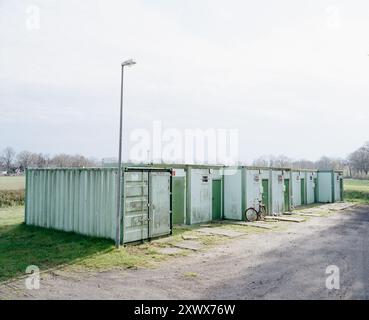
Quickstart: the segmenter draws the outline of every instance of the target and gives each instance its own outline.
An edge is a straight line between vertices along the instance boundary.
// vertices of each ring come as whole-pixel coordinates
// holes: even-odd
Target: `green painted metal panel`
[[[292,177],[291,180],[292,198],[292,204],[295,208],[296,207],[301,205],[301,176],[299,171],[292,171],[291,176]]]
[[[124,172],[124,215],[123,213],[124,221],[123,242],[126,243],[139,241],[171,233],[171,204],[170,187],[171,179],[170,172],[157,170],[149,171],[132,170]]]
[[[187,209],[188,209],[187,214],[189,215],[187,218],[189,224],[193,224],[207,222],[211,221],[212,217],[212,176],[209,169],[191,169],[189,174],[190,178],[185,181],[187,181],[189,202]]]
[[[333,200],[333,185],[332,172],[330,171],[321,171],[323,172],[318,172],[318,201],[321,203],[331,203]]]
[[[262,186],[263,190],[262,195],[262,202],[266,207],[267,212],[269,212],[269,180],[267,179],[262,179]]]
[[[269,212],[273,214],[282,214],[284,210],[284,174],[283,170],[271,170],[270,173],[270,179],[269,177],[270,185],[269,202],[271,206]]]
[[[344,201],[344,191],[343,178],[341,178],[340,181],[340,200],[343,201]]]
[[[76,232],[84,235],[114,239],[115,237],[116,213],[116,203],[117,169],[111,168],[106,168],[102,169],[27,169],[26,196],[26,205],[25,218],[26,224],[66,231]]]
[[[306,191],[305,178],[301,178],[301,205],[305,205],[306,203],[306,195],[305,193]]]
[[[171,181],[169,172],[158,172],[154,171],[149,173],[149,197],[150,201],[149,212],[150,210],[149,231],[150,231],[149,238],[151,238],[169,234],[171,233],[171,208],[170,185]]]
[[[290,188],[290,179],[284,179],[284,211],[286,212],[290,210],[290,196],[289,192]]]
[[[138,241],[149,238],[149,229],[148,225],[149,217],[149,199],[148,190],[149,192],[148,181],[149,173],[141,171],[124,172],[124,213],[123,215],[124,219],[123,226],[124,224],[123,239],[123,243]]]
[[[221,208],[222,198],[221,200],[222,195],[221,184],[221,180],[213,180],[212,183],[212,219],[215,220],[220,220],[221,218]]]
[[[185,178],[183,177],[173,177],[172,180],[172,204],[173,220],[173,224],[181,224],[185,223]]]
[[[223,215],[224,219],[241,220],[243,215],[242,212],[242,169],[226,169],[224,172],[224,213]]]

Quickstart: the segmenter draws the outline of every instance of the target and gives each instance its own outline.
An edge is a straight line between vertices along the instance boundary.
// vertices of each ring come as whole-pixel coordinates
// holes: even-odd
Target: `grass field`
[[[116,249],[113,241],[88,237],[77,234],[24,225],[24,206],[0,208],[0,283],[18,276],[24,275],[28,265],[36,265],[43,271],[55,268],[63,268],[67,270],[76,270],[84,272],[122,268],[152,267],[158,262],[171,257],[160,253],[158,249],[171,246],[174,242],[183,241],[182,235],[193,235],[196,227],[188,226],[175,228],[171,237],[143,243],[138,245],[130,245]],[[215,236],[197,235],[199,240],[206,246],[226,241],[223,236]],[[174,256],[187,255],[188,251],[184,250]],[[246,230],[255,228],[250,227]]]
[[[55,267],[59,267],[63,265],[78,268],[92,269],[121,267],[129,268],[133,267],[148,266],[152,263],[163,259],[166,257],[156,253],[154,247],[146,243],[140,245],[123,247],[119,250],[115,249],[113,241],[103,239],[99,239],[83,236],[72,233],[61,232],[53,230],[24,225],[24,206],[19,206],[0,209],[0,282],[25,274],[26,267],[30,265],[35,265],[39,267],[41,271]]]
[[[24,203],[25,176],[0,176],[0,208],[4,207],[15,206],[23,205]]]
[[[355,202],[362,203],[369,203],[369,180],[346,179],[345,179],[344,182],[344,195],[345,201]]]
[[[23,176],[0,176],[0,191],[3,190],[20,190],[25,188],[25,177]]]

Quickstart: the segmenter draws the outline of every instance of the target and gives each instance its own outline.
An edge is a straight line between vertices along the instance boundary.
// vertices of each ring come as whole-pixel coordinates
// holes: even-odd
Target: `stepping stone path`
[[[266,218],[268,219],[282,221],[291,222],[295,222],[299,223],[305,221],[306,221],[306,219],[301,217],[290,217],[274,216],[267,216]]]
[[[316,213],[304,212],[297,212],[294,214],[303,216],[316,217],[321,217],[321,215]]]
[[[219,235],[233,238],[245,235],[245,233],[243,233],[235,231],[222,228],[202,228],[195,231],[199,232],[204,233],[208,235]]]
[[[157,250],[159,253],[167,255],[172,255],[177,254],[183,251],[182,249],[170,247],[165,247],[167,248],[161,248]]]
[[[199,237],[194,235],[182,235],[182,239],[185,240],[195,240],[199,239]]]
[[[276,227],[276,225],[273,225],[266,223],[258,221],[254,222],[243,222],[242,225],[250,226],[255,227],[267,229],[271,229]]]
[[[181,242],[173,244],[173,246],[184,249],[187,249],[196,251],[200,250],[203,246],[201,242],[190,240],[186,240]]]

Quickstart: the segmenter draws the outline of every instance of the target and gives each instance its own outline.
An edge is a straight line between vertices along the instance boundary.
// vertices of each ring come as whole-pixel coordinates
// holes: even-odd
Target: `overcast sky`
[[[118,142],[117,135],[119,116],[120,62],[129,58],[135,58],[138,64],[125,72],[125,142],[129,131],[138,128],[151,128],[153,120],[161,120],[164,128],[219,128],[240,129],[240,160],[249,162],[263,154],[284,154],[295,159],[306,158],[314,160],[323,155],[343,157],[369,139],[369,1],[304,1],[282,0],[278,1],[160,0],[105,1],[89,0],[38,1],[0,0],[0,148],[10,145],[19,152],[24,149],[51,154],[60,153],[79,153],[100,158],[115,156]],[[39,10],[39,29],[34,23],[35,8]]]

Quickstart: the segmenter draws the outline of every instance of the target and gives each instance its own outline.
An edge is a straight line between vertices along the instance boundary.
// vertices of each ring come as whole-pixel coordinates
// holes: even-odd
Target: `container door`
[[[185,207],[185,178],[183,177],[173,177],[172,180],[172,204],[173,220],[173,224],[181,224],[185,223],[184,219]]]
[[[148,173],[140,171],[124,172],[124,196],[123,200],[124,206],[124,219],[123,223],[124,227],[123,234],[123,242],[132,242],[142,240],[148,238],[148,220],[149,216],[148,205]]]
[[[306,204],[305,189],[305,180],[303,177],[301,180],[301,205],[305,205]]]
[[[268,179],[263,179],[262,182],[263,193],[262,194],[262,202],[266,207],[266,212],[269,213],[269,183]]]
[[[171,197],[170,190],[171,176],[170,172],[159,172],[151,171],[149,178],[149,204],[150,202],[149,208],[150,216],[149,227],[150,231],[149,238],[164,235],[171,234]]]
[[[213,180],[212,183],[212,220],[220,220],[221,218],[221,194],[222,196],[221,189],[221,180]]]
[[[290,180],[288,179],[284,179],[284,210],[285,212],[289,210],[290,210],[290,199],[289,188]]]
[[[318,201],[318,182],[317,178],[314,178],[314,187],[315,185],[314,190],[314,203],[317,203]]]

